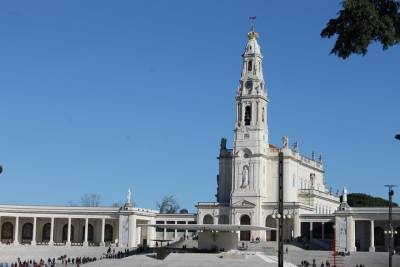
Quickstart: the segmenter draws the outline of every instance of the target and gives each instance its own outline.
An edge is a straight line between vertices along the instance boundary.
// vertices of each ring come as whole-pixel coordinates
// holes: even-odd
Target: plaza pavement
[[[267,255],[259,250],[255,252],[248,251],[246,258],[220,258],[222,254],[192,253],[171,253],[165,260],[156,260],[153,255],[136,255],[122,259],[105,259],[81,266],[105,267],[112,266],[156,266],[199,267],[212,266],[221,267],[225,266],[230,267],[242,267],[277,266],[276,261],[276,256],[272,255]],[[53,247],[39,246],[35,247],[25,246],[0,246],[0,263],[5,262],[9,263],[14,262],[19,257],[23,260],[28,260],[33,259],[37,261],[41,259],[54,258],[64,255],[71,257],[95,257],[99,259],[107,249],[103,247]],[[383,252],[369,253],[371,252],[359,252],[350,256],[342,257],[338,257],[338,266],[353,267],[362,263],[367,267],[384,267],[388,266],[388,254]],[[311,263],[314,258],[318,267],[328,259],[333,264],[331,252],[325,251],[321,251],[303,250],[296,247],[288,246],[288,254],[283,255],[286,261],[298,265],[302,260],[306,260]],[[400,255],[393,255],[393,266],[400,267]],[[286,267],[292,267],[293,265],[287,263]]]

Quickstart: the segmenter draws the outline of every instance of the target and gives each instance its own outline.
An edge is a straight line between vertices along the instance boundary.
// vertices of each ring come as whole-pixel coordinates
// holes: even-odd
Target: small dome
[[[258,33],[254,31],[252,31],[248,33],[248,39],[250,40],[259,38],[258,37]]]

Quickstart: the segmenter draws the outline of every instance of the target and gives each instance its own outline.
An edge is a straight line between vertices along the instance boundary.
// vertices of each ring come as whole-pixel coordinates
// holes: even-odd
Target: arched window
[[[250,125],[251,121],[251,108],[250,106],[246,106],[245,109],[245,125],[248,125],[246,126]]]
[[[250,241],[251,232],[249,231],[240,231],[240,240],[243,241]],[[245,214],[240,217],[240,225],[249,225],[251,224],[251,220],[249,216]]]
[[[214,221],[213,217],[209,214],[208,214],[204,216],[203,219],[203,224],[213,224],[214,222]]]
[[[51,224],[50,223],[46,223],[43,227],[42,234],[42,240],[43,242],[47,241],[51,241],[50,240]]]
[[[67,241],[68,231],[68,224],[65,224],[63,227],[62,237],[62,241],[64,242]],[[71,242],[74,241],[74,226],[72,225],[71,224],[70,240]]]
[[[378,246],[384,246],[385,244],[385,237],[383,228],[382,228],[378,226],[374,228],[375,244],[373,245]]]
[[[262,122],[264,122],[265,118],[265,109],[263,106],[262,111]]]
[[[92,225],[90,224],[89,223],[88,232],[88,240],[86,241],[91,242],[95,241],[94,240],[94,229]],[[84,242],[85,238],[85,226],[83,226],[82,239]]]
[[[32,240],[33,232],[33,224],[31,223],[25,223],[22,228],[22,241],[30,241]]]
[[[252,66],[253,68],[252,64],[252,60],[251,59],[248,63],[248,71],[252,71]]]
[[[110,224],[106,224],[105,227],[105,242],[112,242],[113,240],[113,228]]]
[[[273,218],[272,219],[272,215],[268,215],[266,219],[266,227],[277,228],[277,220]],[[276,241],[277,235],[277,234],[276,230],[267,230],[266,237],[267,241]]]
[[[218,218],[218,224],[229,224],[229,219],[227,215],[220,215]]]
[[[13,231],[14,229],[12,223],[8,222],[5,222],[2,226],[1,235],[1,239],[13,239]]]

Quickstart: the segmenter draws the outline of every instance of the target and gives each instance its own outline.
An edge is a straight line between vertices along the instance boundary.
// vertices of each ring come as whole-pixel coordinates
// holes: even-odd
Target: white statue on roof
[[[342,201],[343,203],[347,203],[347,199],[348,189],[347,191],[346,187],[343,188]]]
[[[130,188],[129,187],[126,197],[126,204],[131,204],[131,197],[132,193]]]

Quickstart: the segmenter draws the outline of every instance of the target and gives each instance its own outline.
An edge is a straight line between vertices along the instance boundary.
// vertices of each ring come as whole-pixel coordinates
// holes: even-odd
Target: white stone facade
[[[263,57],[257,39],[257,33],[253,30],[248,35],[248,41],[243,54],[243,65],[238,89],[236,95],[236,120],[234,130],[233,150],[226,147],[226,138],[221,141],[219,160],[219,167],[217,197],[217,203],[198,203],[198,219],[201,224],[203,217],[208,215],[213,217],[213,222],[217,222],[219,217],[223,215],[228,217],[231,224],[249,224],[259,226],[275,226],[276,221],[272,217],[277,210],[278,198],[278,152],[284,152],[283,182],[285,209],[291,219],[286,221],[286,238],[301,236],[301,214],[332,214],[337,208],[339,204],[339,198],[331,193],[326,186],[322,158],[316,159],[314,154],[310,159],[299,153],[298,145],[294,144],[292,148],[289,147],[289,141],[287,137],[283,137],[283,146],[279,148],[269,143],[268,132],[268,102],[262,64]],[[262,240],[271,239],[266,233],[254,231],[240,236],[244,240],[258,237]]]

